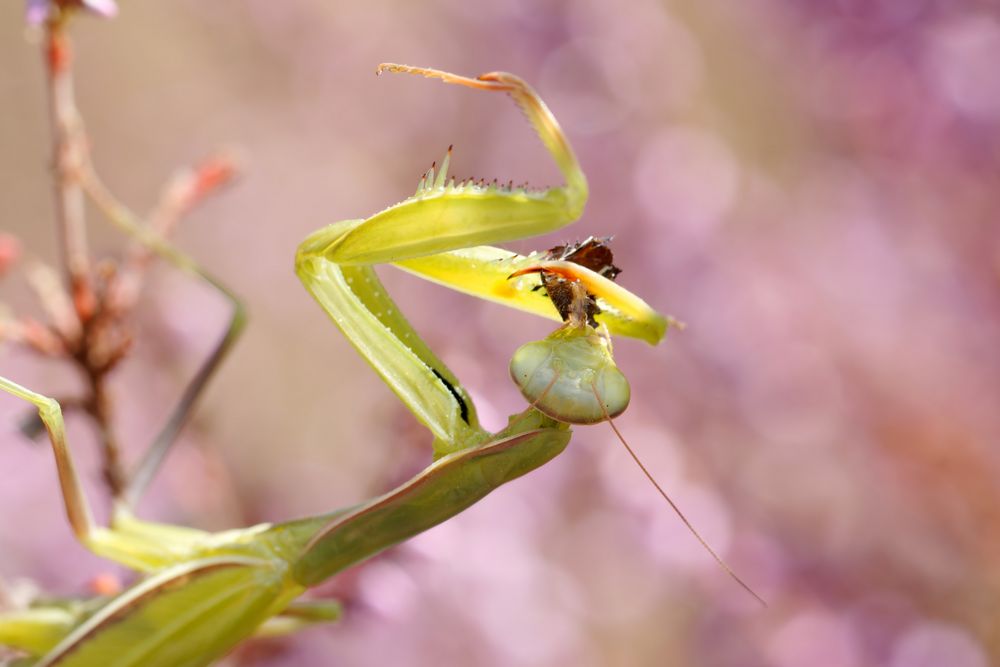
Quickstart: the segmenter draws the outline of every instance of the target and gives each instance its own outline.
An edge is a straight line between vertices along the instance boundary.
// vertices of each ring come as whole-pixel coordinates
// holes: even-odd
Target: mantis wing
[[[283,562],[233,556],[221,556],[198,560],[169,568],[142,582],[118,597],[82,624],[37,663],[36,667],[192,667],[211,663],[254,632],[260,623],[279,612],[304,589],[289,582]]]

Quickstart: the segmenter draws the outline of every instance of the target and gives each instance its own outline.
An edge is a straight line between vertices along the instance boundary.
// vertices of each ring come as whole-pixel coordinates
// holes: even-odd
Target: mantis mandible
[[[372,500],[317,516],[215,533],[136,519],[131,510],[167,450],[170,437],[159,438],[106,527],[96,525],[76,474],[58,402],[0,376],[0,389],[36,405],[53,447],[66,514],[77,539],[92,552],[146,574],[139,582],[115,597],[74,607],[42,606],[0,614],[0,642],[25,652],[27,665],[47,666],[207,665],[253,634],[283,632],[338,616],[336,603],[295,601],[306,589],[461,512],[498,487],[538,467],[562,452],[570,438],[570,424],[609,421],[628,406],[628,384],[613,362],[610,334],[629,336],[656,345],[672,322],[615,282],[613,265],[572,260],[583,252],[603,253],[601,241],[525,256],[481,244],[508,241],[559,229],[581,216],[588,194],[587,180],[554,116],[535,92],[514,74],[492,73],[473,79],[434,70],[383,64],[378,70],[413,73],[484,91],[507,93],[522,109],[565,178],[565,185],[541,190],[448,179],[449,152],[439,170],[429,169],[413,196],[369,218],[339,222],[313,233],[299,247],[294,265],[302,283],[359,352],[433,436],[433,462],[409,481]],[[473,402],[456,378],[408,324],[378,280],[372,265],[388,262],[436,283],[565,323],[546,339],[525,345],[514,356],[510,371],[530,405],[495,434],[480,427]],[[166,259],[203,277],[208,275],[178,250],[148,232],[123,222],[121,226]],[[239,308],[220,350],[229,345],[242,320]],[[181,417],[164,429],[173,436]]]

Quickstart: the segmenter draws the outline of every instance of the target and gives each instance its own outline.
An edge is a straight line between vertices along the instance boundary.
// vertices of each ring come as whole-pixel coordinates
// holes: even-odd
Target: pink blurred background
[[[1000,146],[1000,19],[983,3],[910,0],[724,3],[689,0],[332,3],[134,0],[112,21],[78,20],[78,93],[99,171],[122,199],[145,211],[172,170],[228,143],[247,156],[246,177],[186,220],[176,240],[246,298],[252,322],[142,506],[143,516],[215,529],[314,513],[369,497],[405,477],[424,461],[430,440],[342,338],[292,275],[293,250],[305,234],[332,221],[368,215],[412,193],[421,172],[454,143],[453,173],[552,184],[559,175],[515,108],[503,99],[413,78],[372,74],[381,60],[431,66],[471,75],[497,69],[515,72],[534,84],[563,124],[590,178],[592,195],[584,219],[567,232],[512,245],[524,251],[591,234],[614,234],[621,283],[689,325],[657,348],[622,339],[615,349],[635,395],[619,426],[702,533],[770,603],[764,611],[719,570],[635,469],[606,426],[580,427],[567,453],[449,522],[322,588],[349,602],[345,620],[228,657],[228,665],[602,665],[983,667],[1000,662],[1000,234],[997,229]],[[161,268],[142,302],[138,349],[115,377],[121,432],[132,456],[148,441],[222,326],[227,308],[210,290]],[[48,450],[25,443],[11,427],[25,407],[0,399],[0,576],[63,594],[84,592],[91,577],[110,568],[74,542],[63,518]],[[55,261],[43,69],[19,2],[0,5],[0,185],[3,231],[18,235],[32,255]],[[381,273],[420,331],[470,388],[488,427],[524,406],[505,371],[512,350],[551,326],[386,270]],[[66,368],[8,347],[0,351],[0,373],[48,394],[63,395],[78,385]],[[69,430],[98,506],[104,509],[88,423],[74,418]],[[2,301],[16,312],[36,312],[16,274],[3,282]],[[113,254],[122,239],[91,215],[93,248]]]

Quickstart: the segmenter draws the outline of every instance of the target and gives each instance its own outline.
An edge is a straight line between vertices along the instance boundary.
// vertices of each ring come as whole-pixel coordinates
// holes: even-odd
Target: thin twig
[[[87,148],[81,120],[75,101],[70,40],[66,31],[66,16],[61,13],[46,23],[44,57],[49,83],[49,108],[54,144],[54,154],[56,217],[63,262],[77,312],[84,316],[92,311],[96,303],[90,274],[90,264],[87,243],[84,196],[79,183],[79,169],[86,157]]]
[[[66,342],[78,342],[83,335],[80,319],[61,283],[56,269],[39,260],[27,262],[23,273],[28,285],[32,290],[52,326]]]
[[[64,357],[67,353],[63,339],[48,326],[31,317],[23,316],[19,320],[6,317],[0,317],[0,343],[9,342],[21,344],[46,357]]]
[[[232,180],[238,170],[239,160],[231,152],[221,152],[211,156],[194,167],[179,170],[168,182],[162,190],[157,204],[147,217],[146,227],[162,240],[168,238],[182,218],[205,198]],[[130,309],[136,303],[148,268],[155,253],[147,244],[135,239],[128,250],[108,299],[109,307],[124,310]],[[120,216],[123,207],[112,204],[106,188],[98,182],[94,188],[88,182],[97,180],[93,170],[89,170],[84,181],[84,189],[92,194],[96,191],[98,195],[96,202],[110,217]]]
[[[62,336],[70,354],[80,367],[88,384],[89,395],[85,400],[95,421],[103,453],[104,475],[113,496],[117,498],[125,488],[126,482],[120,451],[111,418],[111,402],[107,392],[105,377],[112,365],[108,360],[120,357],[122,351],[106,351],[108,333],[115,325],[103,310],[95,287],[87,241],[84,193],[80,177],[89,167],[89,152],[82,120],[76,104],[73,78],[71,42],[66,28],[70,12],[58,11],[45,24],[44,58],[49,81],[49,107],[54,146],[56,219],[66,280],[69,287],[71,308],[61,307],[52,290],[43,287],[40,291],[56,326]]]

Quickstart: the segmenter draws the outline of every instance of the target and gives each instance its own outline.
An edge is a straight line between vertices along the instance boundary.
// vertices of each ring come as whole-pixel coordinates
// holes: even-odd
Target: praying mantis
[[[610,421],[628,406],[628,384],[612,359],[611,335],[623,335],[657,345],[673,322],[612,280],[617,272],[601,239],[524,256],[482,244],[508,241],[560,229],[581,216],[588,194],[587,180],[559,124],[539,96],[520,78],[503,72],[468,78],[440,71],[397,65],[381,65],[378,70],[416,74],[482,91],[507,94],[522,109],[565,179],[565,185],[539,190],[448,178],[449,155],[425,174],[413,196],[368,218],[339,222],[314,232],[299,245],[294,269],[309,292],[368,363],[433,436],[433,462],[408,481],[372,500],[317,516],[214,533],[138,519],[131,511],[169,446],[171,435],[159,439],[105,528],[95,524],[75,470],[58,402],[0,376],[0,389],[35,406],[51,440],[67,518],[78,540],[94,553],[146,575],[116,597],[69,606],[43,605],[0,615],[0,643],[24,652],[23,664],[38,667],[208,665],[251,636],[290,631],[339,616],[336,603],[295,601],[302,593],[339,572],[456,515],[502,485],[548,462],[563,451],[571,438],[570,425]],[[530,405],[495,434],[480,427],[473,401],[454,375],[413,330],[380,283],[372,266],[385,263],[469,294],[562,322],[548,338],[520,347],[511,362],[511,374]],[[122,225],[152,250],[182,268],[206,277],[203,270],[166,241],[136,226]],[[239,308],[220,349],[229,345],[243,323]]]

